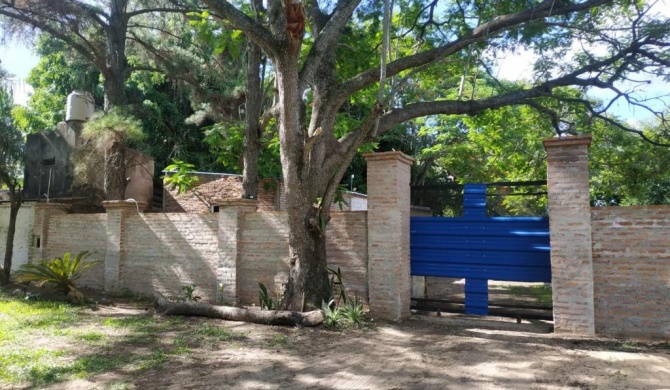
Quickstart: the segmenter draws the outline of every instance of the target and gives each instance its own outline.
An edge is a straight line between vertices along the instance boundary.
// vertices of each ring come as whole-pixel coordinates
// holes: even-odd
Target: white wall
[[[34,203],[24,203],[19,210],[17,219],[16,230],[14,240],[14,249],[12,263],[12,271],[14,271],[24,264],[28,262],[34,219]],[[8,203],[4,203],[0,205],[0,264],[4,263],[4,256],[6,244],[7,231],[9,223],[10,207]]]

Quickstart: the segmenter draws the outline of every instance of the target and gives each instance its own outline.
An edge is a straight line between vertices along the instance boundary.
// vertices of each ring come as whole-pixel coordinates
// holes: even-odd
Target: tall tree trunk
[[[128,22],[128,18],[126,14],[128,0],[113,0],[111,4],[109,22],[106,33],[106,57],[105,66],[107,71],[103,72],[104,82],[104,110],[107,111],[113,107],[125,105],[127,102],[125,91],[125,82],[130,72],[130,67],[128,66],[126,52],[126,38]]]
[[[259,124],[262,107],[262,87],[261,82],[260,69],[262,58],[262,53],[260,47],[250,41],[249,45],[247,67],[247,84],[246,88],[245,117],[246,123],[244,139],[243,166],[243,198],[256,199],[258,195],[258,166],[260,143],[259,139],[261,130]]]
[[[22,203],[22,197],[20,187],[18,193],[10,188],[10,216],[6,240],[6,246],[3,269],[2,282],[4,284],[8,284],[10,280],[10,276],[12,264],[14,239],[18,212]]]
[[[119,75],[120,72],[110,70],[109,72],[105,72],[103,84],[104,90],[104,110],[108,112],[111,108],[125,105],[127,101],[125,93],[125,77]]]
[[[275,61],[279,95],[280,120],[279,124],[281,160],[286,192],[289,233],[289,278],[285,293],[285,308],[291,310],[306,310],[320,307],[321,303],[329,298],[325,235],[319,228],[320,224],[318,215],[319,207],[314,205],[319,203],[318,197],[322,196],[323,190],[320,184],[309,180],[310,176],[306,170],[304,153],[307,136],[301,113],[302,104],[298,82],[298,61],[299,43],[290,42],[283,55]]]

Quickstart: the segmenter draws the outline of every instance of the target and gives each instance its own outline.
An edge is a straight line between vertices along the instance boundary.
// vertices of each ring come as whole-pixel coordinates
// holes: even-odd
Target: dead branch
[[[238,321],[269,325],[278,325],[301,326],[312,327],[320,325],[324,320],[323,313],[319,310],[307,312],[283,311],[259,310],[253,310],[235,307],[225,306],[216,306],[205,303],[194,302],[190,301],[182,302],[173,302],[168,300],[162,295],[158,293],[155,295],[156,300],[154,306],[156,310],[164,315],[172,315],[193,316],[213,318],[217,318],[230,321]]]

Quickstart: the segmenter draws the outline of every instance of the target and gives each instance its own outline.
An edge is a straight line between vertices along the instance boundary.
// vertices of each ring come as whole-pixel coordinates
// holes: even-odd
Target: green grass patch
[[[82,333],[73,335],[74,338],[81,341],[88,343],[94,344],[98,344],[104,340],[105,339],[105,335],[99,332],[93,331],[89,331],[91,332]]]
[[[531,286],[512,286],[506,287],[510,292],[514,294],[530,296],[534,298],[540,305],[544,306],[551,307],[553,303],[552,296],[552,289],[550,285],[535,285]]]
[[[204,321],[197,323],[182,317],[167,317],[144,315],[101,318],[89,315],[81,308],[65,303],[22,299],[8,296],[6,292],[0,291],[0,388],[20,386],[34,388],[48,387],[53,384],[79,378],[87,379],[106,372],[123,372],[129,375],[136,375],[146,370],[156,369],[173,358],[187,358],[202,346],[243,338],[246,336],[215,325],[209,325]],[[108,384],[107,388],[123,389],[129,386],[128,381],[118,381]]]
[[[64,355],[64,351],[55,351],[43,348],[17,347],[12,348],[10,345],[2,345],[0,349],[0,383],[15,384],[26,382],[30,382],[35,386],[40,386],[55,382],[55,375],[51,373],[52,369],[59,367],[58,358]]]
[[[268,342],[271,348],[276,348],[280,347],[285,348],[289,348],[290,346],[290,342],[287,335],[286,335],[282,333],[278,333],[273,335],[272,339]]]

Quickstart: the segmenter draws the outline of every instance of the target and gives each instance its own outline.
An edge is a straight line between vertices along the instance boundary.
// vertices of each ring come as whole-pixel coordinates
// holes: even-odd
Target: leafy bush
[[[96,113],[90,121],[86,122],[82,134],[84,138],[91,139],[105,140],[109,137],[120,137],[126,142],[139,142],[145,138],[145,134],[143,133],[141,121],[125,113],[118,109],[114,109],[110,111],[102,113]]]
[[[88,269],[100,261],[93,261],[85,262],[84,260],[90,256],[90,252],[84,251],[77,253],[73,259],[68,251],[63,256],[48,260],[43,260],[35,264],[25,264],[16,272],[16,281],[21,282],[28,282],[32,281],[37,282],[38,286],[48,283],[55,284],[58,289],[64,293],[69,295],[79,302],[83,297],[77,288],[75,282],[82,277],[83,273]]]
[[[194,165],[180,160],[176,160],[172,159],[172,164],[168,165],[165,169],[168,173],[163,178],[166,184],[170,185],[171,189],[177,189],[177,193],[180,194],[193,187],[198,181],[198,177],[193,175],[195,167]]]
[[[358,298],[354,300],[349,300],[344,306],[342,310],[342,316],[347,325],[358,328],[362,327],[364,324],[364,308],[362,304]]]
[[[185,301],[197,301],[201,299],[201,297],[194,294],[197,287],[195,284],[190,284],[192,285],[187,285],[182,287],[182,296]]]

